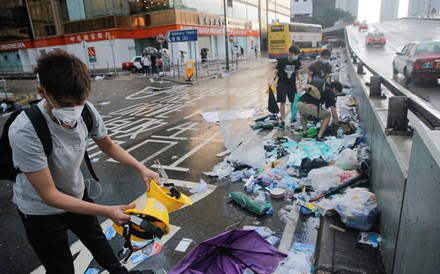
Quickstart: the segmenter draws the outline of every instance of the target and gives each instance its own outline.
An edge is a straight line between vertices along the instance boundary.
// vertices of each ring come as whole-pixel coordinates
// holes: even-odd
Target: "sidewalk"
[[[175,68],[174,71],[167,72],[165,77],[154,77],[166,80],[175,82],[181,84],[193,84],[219,77],[226,77],[233,73],[260,66],[266,65],[274,61],[269,59],[265,56],[259,56],[257,59],[253,58],[254,59],[237,60],[235,58],[233,63],[229,63],[229,70],[227,71],[225,70],[226,66],[225,60],[219,60],[209,61],[204,64],[200,63],[196,72],[195,70],[191,81],[188,81],[185,70],[181,67],[180,69]]]

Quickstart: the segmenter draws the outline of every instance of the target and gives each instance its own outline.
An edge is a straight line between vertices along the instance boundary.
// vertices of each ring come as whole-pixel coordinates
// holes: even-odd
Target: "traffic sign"
[[[109,42],[111,47],[114,47],[115,45],[115,37],[113,36],[109,36]]]
[[[176,42],[187,42],[196,41],[198,40],[198,36],[197,29],[192,29],[188,30],[170,31],[168,31],[166,35],[166,39],[169,43]]]
[[[229,37],[229,42],[232,42],[230,43],[234,42],[234,37],[235,36],[231,35]]]
[[[95,47],[87,47],[88,56],[89,58],[89,62],[95,62],[97,61],[96,56],[96,52]]]
[[[163,34],[159,34],[156,38],[156,40],[157,42],[162,44],[163,43],[167,40],[166,39],[164,35]]]

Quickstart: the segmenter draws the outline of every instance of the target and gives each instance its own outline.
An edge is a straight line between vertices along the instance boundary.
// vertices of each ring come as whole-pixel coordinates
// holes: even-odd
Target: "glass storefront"
[[[52,1],[48,0],[29,0],[29,11],[32,24],[34,32],[35,38],[40,38],[54,36],[59,35],[58,31],[57,31]]]
[[[112,14],[119,15],[129,15],[129,2],[125,0],[83,0],[84,4],[86,18],[90,18]]]
[[[5,9],[0,9],[0,42],[6,41],[10,41],[26,39],[32,39],[30,24],[26,9],[26,8],[22,6],[20,7],[16,7]]]

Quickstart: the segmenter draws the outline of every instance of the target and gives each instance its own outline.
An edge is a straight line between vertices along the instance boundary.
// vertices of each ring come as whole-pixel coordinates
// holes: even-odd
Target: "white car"
[[[130,61],[123,62],[122,65],[122,69],[125,70],[130,71],[133,73],[135,73],[139,71],[142,71],[142,67],[141,60],[142,56],[134,56],[136,57],[132,57]]]

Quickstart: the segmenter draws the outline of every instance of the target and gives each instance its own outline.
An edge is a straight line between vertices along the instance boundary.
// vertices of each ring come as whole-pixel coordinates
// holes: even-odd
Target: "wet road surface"
[[[281,239],[285,224],[277,218],[277,210],[291,202],[271,199],[275,215],[259,217],[241,209],[230,201],[227,193],[243,189],[244,182],[232,183],[227,179],[220,180],[206,177],[202,172],[209,171],[223,159],[217,155],[225,151],[223,140],[218,124],[207,122],[199,113],[206,111],[222,111],[227,109],[253,107],[262,114],[266,114],[267,95],[264,91],[274,74],[274,62],[268,64],[234,73],[227,77],[211,80],[183,87],[172,82],[154,83],[139,75],[126,75],[117,79],[97,81],[93,83],[93,89],[90,98],[103,117],[111,138],[149,168],[153,169],[154,160],[159,159],[171,180],[177,184],[183,193],[190,195],[189,188],[197,187],[201,178],[207,182],[209,191],[191,196],[195,203],[170,214],[171,234],[161,240],[162,249],[159,254],[142,262],[138,265],[129,265],[135,269],[170,269],[187,253],[196,245],[192,243],[185,254],[174,250],[182,238],[191,238],[197,243],[221,233],[240,223],[240,228],[246,225],[261,225],[270,227]],[[0,267],[3,273],[28,273],[38,268],[40,264],[28,242],[17,213],[11,201],[12,197],[11,183],[2,182],[0,187],[1,229],[0,242],[1,246]],[[100,152],[94,144],[89,143],[89,154],[100,181],[99,185],[91,181],[89,188],[90,195],[100,204],[128,204],[145,193],[145,187],[139,175],[131,169],[111,160]],[[70,235],[77,273],[83,273],[89,267],[99,268],[81,244],[77,242],[74,235]],[[36,81],[23,81],[19,83],[9,83],[11,90],[17,89],[32,94]],[[121,249],[124,239],[117,234],[110,241],[116,253]],[[276,130],[260,132],[261,137],[268,135],[276,137],[283,135],[283,131]],[[107,219],[99,218],[104,227],[112,224]],[[83,169],[85,177],[89,178],[87,169]],[[44,273],[40,267],[35,273]],[[3,124],[5,117],[1,117],[0,123]],[[286,130],[285,134],[296,137]]]

